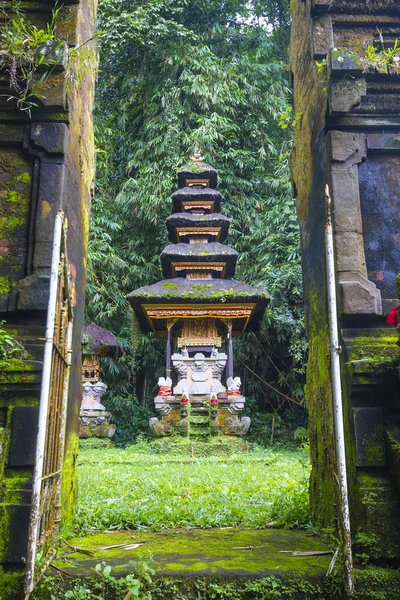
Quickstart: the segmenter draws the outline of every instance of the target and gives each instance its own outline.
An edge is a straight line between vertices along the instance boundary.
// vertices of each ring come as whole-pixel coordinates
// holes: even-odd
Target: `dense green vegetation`
[[[237,274],[238,279],[267,288],[274,298],[257,339],[249,334],[237,344],[236,372],[240,371],[246,394],[255,398],[262,411],[275,412],[288,403],[302,402],[302,378],[305,348],[303,324],[299,239],[295,206],[291,193],[288,164],[291,136],[290,98],[286,61],[289,20],[287,0],[244,1],[182,0],[145,3],[122,0],[100,0],[99,27],[106,32],[100,38],[100,70],[95,113],[96,141],[98,148],[97,186],[92,211],[87,298],[87,318],[116,332],[127,352],[117,365],[110,363],[105,370],[107,382],[112,383],[109,401],[116,407],[115,398],[137,395],[142,405],[150,405],[158,375],[163,374],[164,342],[147,335],[140,335],[130,318],[125,294],[138,287],[161,279],[158,255],[166,244],[164,221],[170,210],[170,195],[176,188],[176,170],[188,159],[197,141],[205,158],[219,170],[220,188],[224,195],[224,211],[231,219],[229,243],[241,253]]]
[[[236,526],[262,528],[271,521],[278,525],[301,526],[308,521],[308,496],[309,456],[304,450],[269,450],[257,448],[250,452],[241,450],[244,442],[218,438],[209,444],[199,443],[157,441],[150,444],[142,442],[124,449],[103,447],[95,441],[83,442],[79,457],[79,497],[75,527],[78,532],[87,533],[94,529],[121,529],[158,530],[175,527],[223,527]]]

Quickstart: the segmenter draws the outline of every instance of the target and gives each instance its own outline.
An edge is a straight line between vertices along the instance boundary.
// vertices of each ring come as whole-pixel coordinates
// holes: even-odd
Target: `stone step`
[[[189,419],[191,423],[195,423],[200,424],[205,423],[209,423],[210,419],[210,417],[209,415],[205,416],[196,416],[190,415],[190,417]]]
[[[39,339],[45,339],[45,333],[46,329],[45,325],[37,324],[12,324],[4,324],[3,328],[13,333],[18,339],[27,341],[30,340],[35,341]]]
[[[394,343],[397,341],[397,336],[396,329],[389,325],[384,327],[368,328],[343,328],[341,332],[343,339],[348,343],[353,342],[353,345],[357,346],[370,344],[375,345],[376,343],[384,345]]]
[[[14,469],[8,473],[6,471],[6,475],[2,480],[0,491],[0,503],[5,504],[29,504],[31,499],[32,487],[32,473],[27,469]]]
[[[195,442],[203,442],[206,440],[211,439],[211,433],[194,433],[191,431],[189,435],[189,439],[194,441]]]
[[[379,560],[398,561],[400,558],[400,504],[396,493],[392,483],[388,477],[382,474],[371,472],[365,472],[358,475],[358,480],[360,488],[361,502],[363,507],[366,526],[366,533],[376,535],[376,540],[371,559],[375,558],[374,553]]]
[[[369,497],[375,501],[395,501],[397,497],[392,484],[388,477],[384,475],[373,474],[366,472],[358,475],[358,481],[361,493]]]

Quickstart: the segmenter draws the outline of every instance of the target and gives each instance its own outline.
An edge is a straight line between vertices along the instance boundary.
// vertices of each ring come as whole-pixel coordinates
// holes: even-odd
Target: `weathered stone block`
[[[345,115],[361,103],[361,98],[366,95],[367,90],[367,86],[365,78],[361,78],[354,80],[350,78],[342,78],[337,80],[333,80],[330,84],[329,89],[329,111],[331,116],[336,116]]]
[[[362,222],[360,204],[358,173],[358,167],[355,165],[345,170],[337,170],[333,167],[330,175],[331,179],[331,185],[332,207],[334,232],[339,233],[350,232],[362,234]],[[339,255],[342,251],[342,248],[337,244],[336,250]],[[365,262],[363,257],[361,262]]]
[[[24,134],[23,126],[11,126],[3,124],[0,124],[0,145],[6,145],[10,143],[22,143],[23,139],[23,132]]]
[[[56,39],[54,40],[49,40],[40,45],[35,55],[35,60],[39,61],[43,58],[43,62],[39,65],[38,70],[40,72],[49,70],[49,63],[52,67],[52,71],[61,69],[65,69],[68,59],[68,47],[66,43]]]
[[[27,547],[30,509],[29,505],[6,504],[0,505],[0,523],[6,523],[8,527],[8,531],[13,533],[8,539],[2,536],[0,540],[0,561],[3,563],[21,563],[26,555]]]
[[[13,410],[13,416],[11,432],[11,438],[8,465],[9,467],[32,466],[34,463],[36,443],[39,408],[34,406],[16,406]]]
[[[352,165],[358,164],[366,157],[367,151],[367,137],[365,134],[344,132],[342,131],[333,130],[328,133],[327,137],[330,157],[332,161],[337,161],[343,163],[349,159]],[[340,168],[340,165],[336,165],[336,168]]]
[[[68,136],[68,129],[66,124],[62,123],[32,123],[30,138],[35,147],[44,150],[48,153],[53,154],[65,154],[67,150]]]
[[[325,11],[331,7],[334,1],[335,0],[312,0],[312,6],[315,11],[320,10]]]
[[[354,77],[362,75],[363,69],[358,56],[348,51],[336,50],[331,56],[330,63],[332,76],[337,76],[341,77],[345,74],[349,75],[354,78]]]
[[[384,438],[383,419],[382,408],[376,407],[359,407],[353,409],[353,415],[356,445],[357,459],[357,466],[374,467],[385,466],[386,462],[386,458]]]
[[[45,107],[51,107],[52,110],[63,110],[67,108],[66,96],[67,94],[65,76],[63,72],[53,72],[43,83],[40,88],[41,98],[37,101]]]
[[[340,305],[340,309],[343,314],[351,315],[360,314],[374,314],[378,315],[382,314],[382,302],[380,293],[374,284],[367,279],[363,277],[358,273],[352,272],[347,273],[340,273],[338,282],[340,292],[339,297]]]
[[[390,133],[384,134],[371,134],[373,133],[367,135],[367,143],[368,149],[372,150],[376,152],[387,152],[400,151],[400,136],[398,133],[394,134]]]
[[[345,232],[337,232],[335,236],[336,263],[337,271],[355,271],[366,275],[366,268],[364,252],[363,239],[362,235],[363,234],[351,231]]]
[[[66,40],[70,45],[74,45],[78,42],[77,33],[78,5],[69,5],[63,4],[59,9],[59,14],[55,26],[55,34],[57,38]]]
[[[47,310],[48,304],[48,299],[50,280],[50,275],[37,272],[32,275],[20,281],[16,289],[18,292],[17,308],[20,310]]]
[[[325,58],[329,51],[334,45],[333,36],[332,19],[330,15],[324,15],[314,20],[314,29],[313,33],[314,47],[314,55],[315,59],[321,59]]]

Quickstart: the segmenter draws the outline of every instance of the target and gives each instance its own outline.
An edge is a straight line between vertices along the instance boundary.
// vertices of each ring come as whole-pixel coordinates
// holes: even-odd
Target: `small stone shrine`
[[[82,328],[82,374],[83,384],[82,401],[79,415],[80,429],[80,437],[84,438],[91,437],[106,437],[111,438],[115,432],[116,426],[111,423],[112,416],[101,402],[101,398],[107,390],[107,385],[100,380],[100,374],[101,370],[100,363],[101,358],[106,356],[117,358],[123,353],[115,336],[107,330],[92,323]]]
[[[166,221],[170,244],[163,251],[160,258],[165,280],[133,291],[128,297],[143,330],[166,336],[166,376],[159,379],[159,391],[155,399],[155,409],[159,416],[149,420],[152,434],[159,436],[175,434],[188,435],[193,439],[205,439],[220,432],[230,435],[244,435],[249,428],[250,418],[241,416],[246,401],[240,390],[240,378],[234,376],[232,337],[257,328],[269,299],[268,292],[233,280],[238,253],[222,243],[228,235],[229,219],[221,213],[221,195],[217,188],[217,172],[213,167],[204,163],[197,148],[190,164],[182,168],[178,174],[179,189],[172,195],[172,213]],[[178,380],[173,386],[172,375]]]

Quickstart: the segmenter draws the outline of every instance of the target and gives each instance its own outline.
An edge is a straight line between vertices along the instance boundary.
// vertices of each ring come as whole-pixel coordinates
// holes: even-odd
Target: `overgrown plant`
[[[53,8],[51,21],[42,29],[28,22],[23,14],[18,1],[7,13],[4,9],[1,14],[0,34],[0,68],[8,71],[11,94],[7,95],[8,101],[14,101],[19,109],[26,112],[30,115],[32,109],[38,106],[37,101],[45,99],[45,85],[58,65],[62,65],[65,70],[66,81],[80,80],[83,73],[94,67],[94,53],[83,48],[93,38],[73,47],[68,47],[64,41],[57,39],[55,31],[60,8]]]
[[[15,362],[15,360],[22,360],[26,356],[26,352],[22,344],[16,339],[16,335],[5,328],[5,321],[0,321],[0,373],[10,368]]]
[[[153,566],[154,562],[152,556],[148,555],[140,555],[138,560],[129,562],[133,572],[123,577],[117,577],[112,574],[112,567],[105,562],[98,563],[93,570],[95,574],[90,579],[78,580],[72,584],[61,580],[55,580],[49,577],[44,577],[38,587],[33,593],[32,599],[42,600],[44,598],[52,600],[106,600],[110,598],[120,598],[124,600],[153,600],[151,591],[154,586],[152,577],[155,573]]]
[[[376,69],[380,73],[393,73],[400,74],[400,46],[398,40],[396,39],[393,47],[385,48],[385,46],[382,34],[380,34],[381,49],[376,47],[377,46],[371,44],[367,47],[363,61],[365,65],[364,69],[368,70],[372,68]]]
[[[44,97],[41,90],[63,54],[63,42],[49,46],[50,43],[55,41],[55,25],[59,12],[57,8],[53,9],[51,22],[46,24],[45,29],[40,29],[33,25],[28,23],[19,8],[19,4],[14,5],[12,15],[3,10],[1,14],[2,18],[0,33],[0,66],[8,70],[10,77],[9,82],[12,93],[7,100],[15,100],[19,109],[30,113],[31,109],[37,106],[36,99]]]

